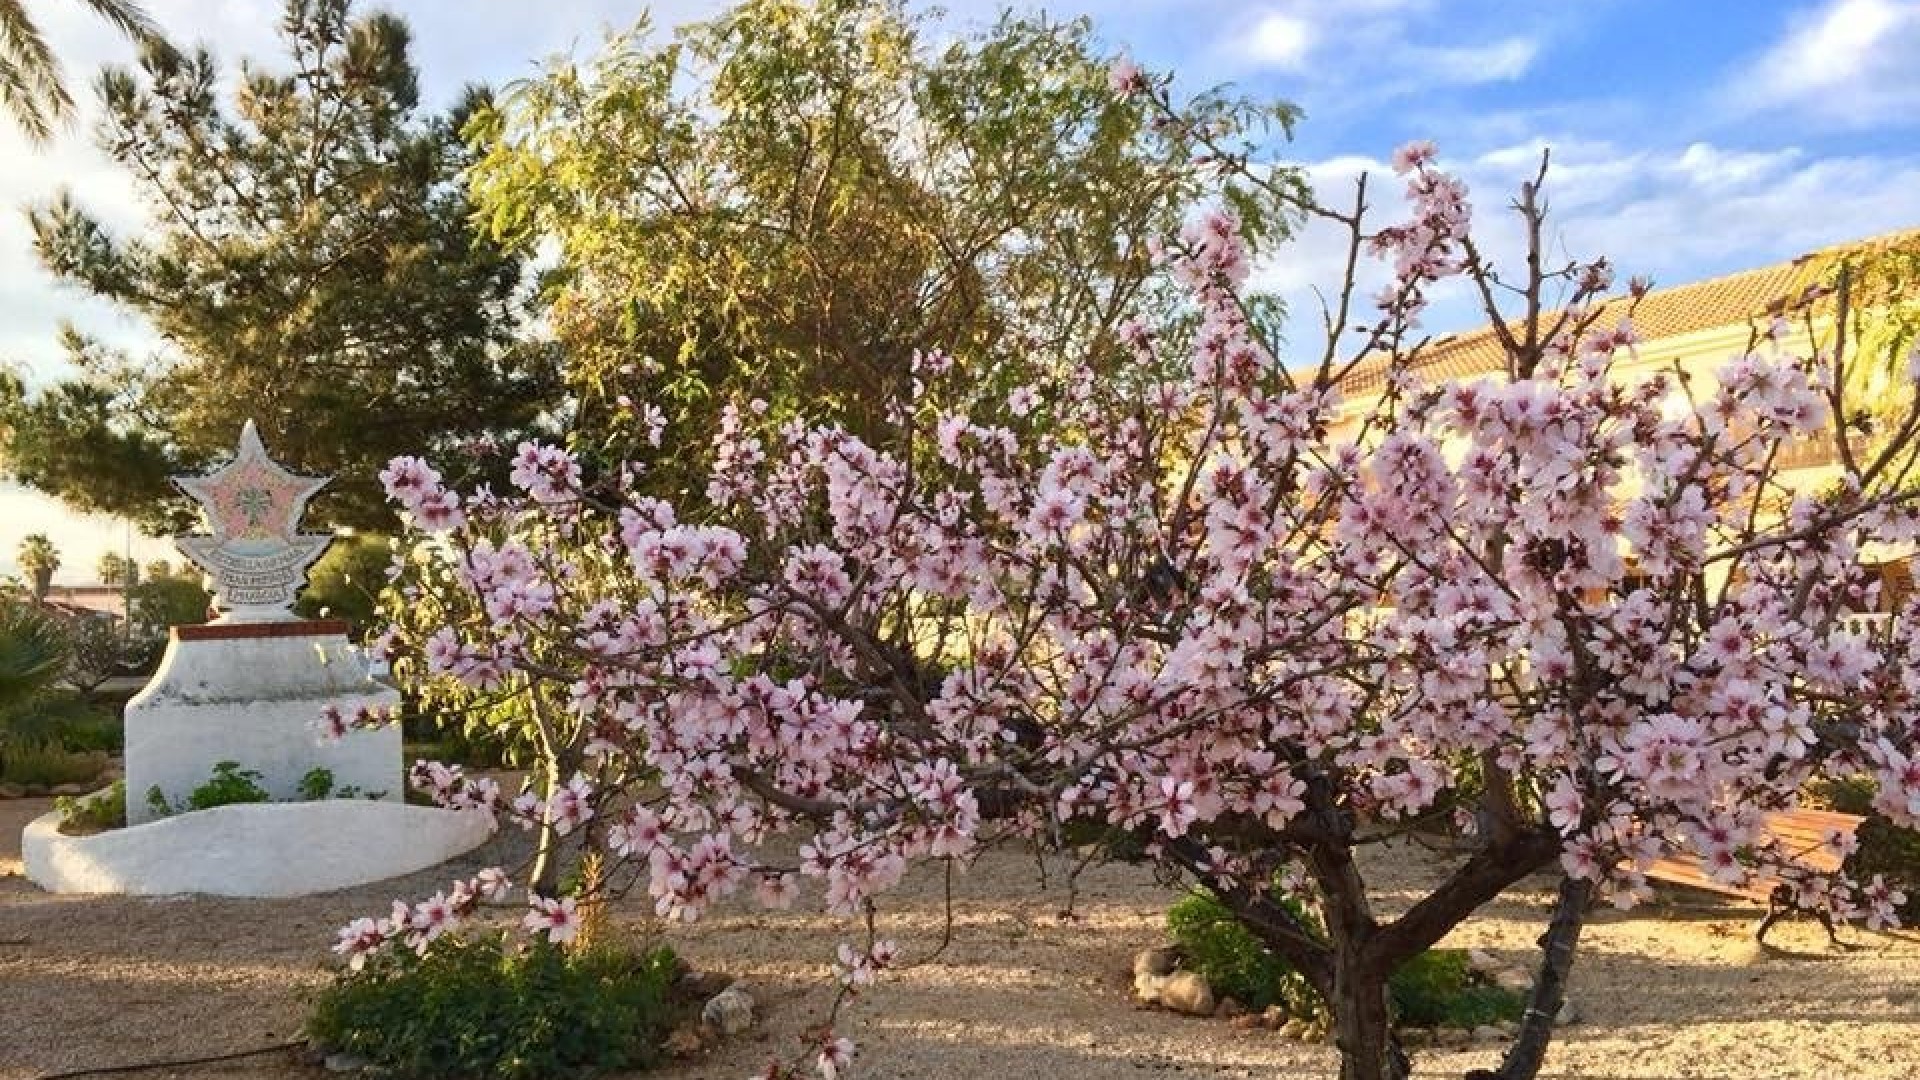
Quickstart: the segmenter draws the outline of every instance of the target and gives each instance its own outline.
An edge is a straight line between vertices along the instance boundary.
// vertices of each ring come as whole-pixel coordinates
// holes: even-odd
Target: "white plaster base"
[[[330,770],[336,790],[350,786],[395,801],[403,800],[402,734],[397,724],[351,733],[337,741],[322,743],[316,729],[323,709],[331,703],[349,715],[358,707],[398,706],[399,692],[370,678],[364,657],[339,632],[285,636],[189,640],[174,636],[153,679],[125,708],[125,762],[128,822],[138,824],[154,819],[146,798],[155,786],[176,806],[211,777],[214,764],[229,760],[263,775],[259,783],[275,800],[299,799],[300,780],[315,767]]]
[[[198,893],[234,897],[285,897],[309,895],[415,872],[471,850],[491,836],[496,820],[483,810],[450,810],[384,801],[335,799],[310,802],[227,805],[87,836],[60,835],[58,813],[45,815],[28,824],[21,839],[25,876],[50,892],[155,895]]]

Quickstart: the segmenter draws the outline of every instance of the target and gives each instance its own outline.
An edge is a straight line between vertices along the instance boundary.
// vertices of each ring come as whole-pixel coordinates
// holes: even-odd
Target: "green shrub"
[[[109,756],[99,751],[75,752],[64,748],[56,742],[33,742],[6,746],[3,759],[0,763],[0,781],[25,786],[51,787],[92,782],[109,767]]]
[[[1407,1026],[1469,1028],[1506,1021],[1518,1021],[1526,1004],[1519,994],[1486,980],[1473,970],[1465,950],[1431,949],[1416,955],[1389,978],[1389,990],[1397,1022]]]
[[[126,822],[126,790],[124,781],[115,781],[106,791],[90,796],[69,796],[56,799],[54,808],[61,816],[60,832],[72,834],[82,834],[122,827]]]
[[[1809,802],[1818,807],[1867,818],[1856,832],[1858,848],[1846,863],[1846,871],[1858,881],[1867,881],[1877,874],[1900,887],[1909,898],[1901,910],[1902,919],[1910,923],[1920,921],[1920,831],[1898,826],[1872,808],[1877,789],[1870,776],[1815,781],[1808,789]]]
[[[44,691],[32,701],[0,711],[0,745],[41,744],[53,745],[77,753],[97,751],[112,755],[121,752],[122,730],[117,712],[93,704],[79,694],[69,690]]]
[[[1217,995],[1231,997],[1249,1009],[1260,1010],[1280,1004],[1290,1015],[1308,1017],[1319,1011],[1318,1000],[1304,976],[1266,948],[1211,893],[1196,889],[1171,907],[1167,917],[1168,929],[1185,956],[1186,966],[1204,976]],[[1279,901],[1304,924],[1318,930],[1318,922],[1295,897],[1282,895]]]
[[[243,769],[236,761],[222,761],[215,764],[212,777],[189,794],[186,801],[186,810],[202,810],[232,804],[268,802],[271,796],[257,783],[263,776],[258,771]]]
[[[1256,1010],[1279,1004],[1292,1017],[1325,1018],[1325,1008],[1305,978],[1283,959],[1270,951],[1209,892],[1195,890],[1168,910],[1168,927],[1185,958],[1186,967],[1204,976],[1215,992]],[[1389,979],[1389,990],[1397,1022],[1411,1026],[1471,1027],[1506,1020],[1517,1020],[1525,1006],[1520,995],[1480,978],[1462,950],[1426,950],[1398,969]],[[1316,934],[1323,933],[1316,917],[1294,896],[1275,894],[1299,922]]]
[[[361,971],[345,973],[320,993],[306,1027],[317,1044],[361,1055],[400,1080],[447,1080],[481,1076],[503,1080],[541,1080],[585,1069],[624,1069],[652,1064],[671,1021],[667,992],[676,963],[666,947],[640,953],[603,946],[572,953],[538,941],[512,950],[501,933],[465,939],[442,938],[423,956],[392,948],[372,958]]]

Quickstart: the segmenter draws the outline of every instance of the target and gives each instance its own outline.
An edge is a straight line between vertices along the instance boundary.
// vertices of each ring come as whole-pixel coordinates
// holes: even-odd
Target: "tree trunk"
[[[558,855],[559,836],[555,825],[545,815],[536,825],[536,850],[528,881],[529,895],[551,896],[558,878],[560,862]],[[550,800],[561,784],[557,763],[548,758],[544,779],[544,789],[541,794],[543,800]]]
[[[1354,956],[1343,955],[1336,967],[1334,999],[1328,1003],[1333,1013],[1335,1041],[1341,1055],[1340,1080],[1406,1080],[1410,1072],[1410,1062],[1392,1034],[1386,975],[1371,970]]]
[[[1559,886],[1557,904],[1547,932],[1541,939],[1542,955],[1540,966],[1516,1040],[1505,1056],[1497,1074],[1500,1080],[1534,1080],[1544,1060],[1554,1025],[1565,1000],[1566,983],[1593,890],[1592,882],[1563,877]]]

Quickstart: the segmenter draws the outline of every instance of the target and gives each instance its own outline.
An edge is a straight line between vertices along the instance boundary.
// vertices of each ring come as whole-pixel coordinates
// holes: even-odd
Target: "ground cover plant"
[[[318,1044],[362,1056],[389,1075],[406,1080],[453,1080],[482,1076],[513,1080],[540,1080],[592,1070],[629,1069],[653,1063],[674,1014],[668,991],[676,971],[674,954],[663,948],[640,952],[605,944],[575,949],[493,933],[442,939],[429,952],[392,951],[342,975],[318,994],[306,1028]]]
[[[581,741],[544,740],[542,774],[516,799],[451,767],[420,766],[413,779],[452,805],[486,805],[579,842],[605,865],[591,882],[644,888],[661,916],[689,920],[736,891],[782,907],[811,892],[836,915],[867,915],[915,861],[965,858],[1005,838],[1052,845],[1074,828],[1094,828],[1200,884],[1330,1010],[1343,1080],[1399,1080],[1411,1063],[1394,1032],[1392,982],[1464,919],[1532,873],[1561,875],[1520,1032],[1497,1070],[1507,1080],[1539,1073],[1590,903],[1643,900],[1651,861],[1684,845],[1729,882],[1789,860],[1758,839],[1761,813],[1798,804],[1810,779],[1860,773],[1877,784],[1873,807],[1901,826],[1920,818],[1920,643],[1910,616],[1876,639],[1847,628],[1877,597],[1858,553],[1920,535],[1909,479],[1920,447],[1914,359],[1857,354],[1827,332],[1847,285],[1791,299],[1716,371],[1632,370],[1634,283],[1611,305],[1612,266],[1552,257],[1541,173],[1513,202],[1524,250],[1508,266],[1475,241],[1465,189],[1418,143],[1396,157],[1411,215],[1374,226],[1364,183],[1351,206],[1298,205],[1347,229],[1352,262],[1379,256],[1390,282],[1368,298],[1353,271],[1329,290],[1325,342],[1284,348],[1262,331],[1242,293],[1250,264],[1230,212],[1207,208],[1161,251],[1163,272],[1191,298],[1176,318],[1124,327],[1133,363],[1116,372],[1062,363],[1009,390],[930,350],[892,406],[884,448],[831,425],[762,421],[751,401],[727,411],[698,511],[633,493],[635,465],[600,467],[558,446],[522,444],[511,460],[512,493],[459,489],[424,459],[395,459],[382,479],[410,523],[385,650],[401,676],[522,702],[537,735],[582,731]],[[1417,320],[1431,289],[1456,278],[1485,301],[1502,370],[1474,381],[1426,383]],[[1439,819],[1473,835],[1441,878],[1405,903],[1372,893],[1354,852]],[[344,929],[337,949],[354,960],[417,944],[477,902],[469,884]],[[1903,898],[1883,880],[1793,876],[1796,902],[1883,927]],[[1849,393],[1851,365],[1885,363],[1900,388],[1898,415],[1867,422]],[[854,1048],[828,1026],[767,1077],[842,1071]],[[1788,482],[1781,452],[1812,439],[1832,447],[1837,481],[1814,492]],[[870,933],[841,947],[836,971],[851,993],[898,957]],[[535,889],[524,925],[557,939],[573,933],[583,899]],[[1179,124],[1161,83],[1122,62],[1112,80],[1123,101]],[[1238,148],[1207,145],[1209,160],[1259,182]],[[797,837],[797,858],[762,855],[780,834]],[[388,717],[328,715],[334,732]],[[1275,898],[1276,874],[1313,919]]]

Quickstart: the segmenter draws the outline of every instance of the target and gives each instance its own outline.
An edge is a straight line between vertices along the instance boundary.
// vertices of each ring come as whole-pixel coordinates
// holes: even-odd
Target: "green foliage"
[[[8,743],[42,743],[81,753],[94,751],[116,756],[122,750],[123,730],[117,710],[102,707],[71,691],[55,690],[41,695],[30,702],[0,710],[0,755]]]
[[[1187,966],[1204,976],[1217,995],[1230,996],[1252,1010],[1262,1010],[1277,1003],[1293,1016],[1312,1017],[1322,1009],[1309,982],[1286,961],[1269,951],[1210,893],[1195,889],[1171,907],[1167,916],[1168,929],[1185,956]],[[1304,925],[1317,927],[1317,921],[1296,898],[1284,894],[1279,901]]]
[[[413,756],[478,768],[523,768],[538,759],[535,744],[524,706],[514,699],[470,702],[459,708],[429,708],[423,711],[421,729],[427,739]],[[438,687],[433,693],[438,704],[440,695],[452,696],[452,687]]]
[[[544,284],[550,322],[566,353],[580,412],[579,450],[647,459],[649,481],[670,492],[697,477],[723,404],[764,397],[776,422],[798,409],[884,443],[886,409],[907,387],[914,352],[939,348],[957,357],[972,389],[1002,391],[1061,375],[1060,364],[1112,368],[1124,354],[1114,331],[1137,307],[1156,308],[1149,243],[1171,236],[1193,203],[1223,197],[1242,211],[1260,248],[1288,229],[1276,198],[1196,160],[1201,129],[1225,146],[1264,154],[1295,118],[1292,107],[1204,95],[1183,107],[1183,123],[1153,124],[1144,105],[1111,92],[1108,63],[1086,22],[1008,15],[980,34],[953,41],[902,0],[744,0],[714,19],[657,39],[644,20],[585,65],[562,61],[476,113],[465,132],[478,153],[470,178],[477,209],[497,237],[525,250],[552,240],[560,260]],[[666,442],[653,446],[631,402],[663,410],[668,421]]]
[[[308,583],[295,605],[297,613],[310,618],[324,617],[346,619],[358,634],[375,624],[377,605],[393,555],[390,538],[380,534],[362,533],[336,538],[308,574]]]
[[[58,59],[45,40],[25,0],[0,0],[0,104],[14,124],[35,143],[49,142],[58,126],[72,117],[73,106]],[[133,41],[164,47],[158,27],[137,3],[127,0],[79,0],[79,4]],[[43,4],[35,14],[45,14]]]
[[[67,749],[55,742],[9,744],[4,751],[4,760],[0,760],[0,781],[31,787],[51,787],[89,782],[100,776],[111,764],[106,754],[97,751],[75,752]]]
[[[1810,786],[1809,800],[1812,804],[1838,812],[1866,817],[1856,833],[1858,848],[1846,864],[1846,871],[1857,880],[1867,881],[1877,874],[1899,887],[1909,898],[1900,911],[1905,921],[1920,920],[1920,831],[1897,826],[1872,807],[1878,791],[1870,776],[1823,779]]]
[[[641,954],[602,946],[572,953],[540,942],[511,950],[499,934],[465,939],[441,939],[422,957],[406,950],[384,950],[358,972],[348,972],[320,993],[306,1028],[315,1041],[330,1048],[360,1054],[399,1080],[449,1080],[481,1076],[505,1080],[543,1080],[584,1070],[635,1068],[653,1062],[670,1020],[667,990],[674,973],[674,957],[665,947]]]
[[[148,632],[162,634],[172,626],[197,624],[206,622],[211,596],[197,581],[182,577],[150,575],[148,579],[129,591],[133,621]]]
[[[126,788],[123,780],[117,780],[105,791],[89,796],[68,796],[55,799],[55,811],[61,815],[60,831],[72,834],[96,832],[125,826],[126,820]]]
[[[99,147],[130,176],[151,217],[141,228],[118,235],[65,193],[30,212],[38,254],[51,274],[143,319],[166,344],[158,356],[132,356],[69,332],[64,345],[78,376],[29,395],[16,380],[0,392],[0,458],[14,478],[83,507],[123,513],[159,531],[191,520],[166,478],[229,454],[244,419],[254,418],[272,452],[293,467],[336,477],[314,509],[336,523],[382,527],[394,521],[378,488],[377,470],[397,453],[447,454],[469,439],[513,439],[539,426],[561,402],[553,347],[522,338],[522,260],[475,232],[461,177],[468,155],[456,131],[486,95],[479,90],[443,116],[422,111],[407,25],[387,12],[354,13],[348,0],[288,0],[280,27],[289,62],[250,60],[225,73],[207,50],[142,49],[137,68],[109,68],[100,75]]]
[[[242,769],[239,763],[234,761],[222,761],[215,764],[211,778],[188,794],[185,805],[187,810],[202,810],[231,804],[268,802],[271,796],[257,784],[263,775],[255,770]]]
[[[96,566],[96,572],[99,579],[103,584],[129,587],[138,583],[141,575],[141,567],[137,561],[109,551],[100,556]]]
[[[298,790],[302,799],[313,801],[322,800],[331,796],[334,791],[335,777],[331,770],[321,767],[316,767],[303,774],[298,785]]]
[[[0,599],[0,709],[25,704],[45,694],[63,674],[69,661],[68,644],[62,627],[53,619],[32,606]]]
[[[1278,1004],[1294,1017],[1323,1018],[1327,1009],[1305,978],[1283,959],[1271,952],[1211,894],[1197,888],[1172,906],[1167,917],[1169,930],[1185,957],[1186,966],[1204,976],[1215,992],[1257,1010]],[[1525,1003],[1516,993],[1482,979],[1471,967],[1464,950],[1432,949],[1422,952],[1393,973],[1389,980],[1389,992],[1397,1023],[1412,1026],[1471,1027],[1519,1018]],[[1323,932],[1318,919],[1296,897],[1276,892],[1275,897],[1299,922],[1317,935]]]
[[[57,550],[45,534],[36,533],[25,536],[16,552],[16,560],[28,577],[33,597],[37,602],[45,597],[52,575],[62,564]]]
[[[1465,950],[1431,949],[1418,954],[1394,972],[1389,981],[1389,990],[1397,1023],[1410,1026],[1469,1028],[1506,1021],[1518,1021],[1525,1002],[1517,993],[1481,978],[1472,968]]]
[[[167,816],[175,812],[175,807],[170,803],[161,787],[157,784],[149,787],[145,795],[145,803],[152,816],[161,817]]]

